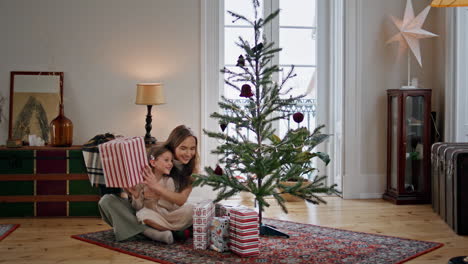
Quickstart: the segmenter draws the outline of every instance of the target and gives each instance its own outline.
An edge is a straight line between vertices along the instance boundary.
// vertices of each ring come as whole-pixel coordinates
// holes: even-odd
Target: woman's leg
[[[103,220],[111,226],[113,227],[114,232],[117,241],[121,241],[132,237],[146,230],[148,227],[138,221],[136,217],[135,212],[128,200],[119,197],[115,195],[109,194],[105,194],[100,200],[98,204],[99,209]]]

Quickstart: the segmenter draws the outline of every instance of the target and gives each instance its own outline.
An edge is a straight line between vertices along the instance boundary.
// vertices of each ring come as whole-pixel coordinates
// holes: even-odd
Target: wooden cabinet
[[[431,89],[395,89],[387,91],[388,97],[388,118],[387,141],[387,184],[386,191],[382,198],[398,204],[407,204],[430,203],[431,191],[430,167],[431,113]]]
[[[0,147],[0,217],[47,216],[99,216],[97,205],[99,199],[98,190],[90,186],[80,146],[70,147],[32,147],[10,148]]]

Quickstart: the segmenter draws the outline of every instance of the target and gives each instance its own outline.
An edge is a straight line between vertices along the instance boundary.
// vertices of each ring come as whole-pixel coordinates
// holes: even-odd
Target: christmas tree
[[[245,100],[231,100],[222,96],[218,106],[224,111],[212,113],[211,117],[217,119],[221,130],[217,132],[204,130],[205,134],[222,142],[212,153],[217,154],[219,163],[215,168],[205,167],[206,175],[195,175],[194,185],[208,185],[218,192],[215,202],[228,198],[242,192],[249,192],[254,196],[259,208],[260,224],[262,224],[262,211],[271,204],[265,198],[270,197],[275,199],[283,211],[287,213],[285,201],[281,194],[286,193],[299,197],[314,204],[326,203],[318,194],[328,194],[337,193],[336,186],[326,186],[326,176],[318,176],[313,160],[317,158],[328,164],[330,160],[326,153],[314,152],[315,147],[329,138],[329,135],[321,133],[323,126],[319,126],[311,132],[305,126],[289,130],[281,139],[276,133],[273,123],[281,119],[289,119],[293,114],[293,120],[298,123],[303,122],[304,116],[301,112],[293,113],[286,111],[306,95],[290,96],[292,88],[287,86],[287,81],[295,76],[293,66],[284,76],[280,82],[273,81],[273,74],[280,72],[279,66],[271,63],[274,56],[280,52],[282,48],[276,48],[273,42],[267,40],[263,34],[263,28],[280,14],[278,10],[263,18],[258,16],[259,0],[253,0],[255,18],[251,20],[242,15],[227,11],[235,20],[247,22],[254,30],[254,42],[250,43],[240,36],[236,44],[244,51],[237,59],[236,70],[225,68],[220,71],[226,75],[225,83],[237,90]],[[281,183],[294,180],[296,185],[286,186]],[[235,131],[231,134],[225,132],[228,126]],[[309,181],[303,177],[313,175],[313,179]],[[261,232],[263,233],[265,227],[261,225]]]

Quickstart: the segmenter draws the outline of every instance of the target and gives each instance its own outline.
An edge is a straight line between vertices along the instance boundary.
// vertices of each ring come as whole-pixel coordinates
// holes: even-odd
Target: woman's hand
[[[156,194],[160,194],[161,190],[164,187],[159,184],[159,179],[156,178],[156,177],[149,166],[146,166],[143,170],[142,175],[143,173],[144,182],[143,182],[150,190]]]
[[[153,191],[147,186],[145,186],[143,190],[143,194],[145,199],[159,200],[160,196],[161,195],[159,195]]]

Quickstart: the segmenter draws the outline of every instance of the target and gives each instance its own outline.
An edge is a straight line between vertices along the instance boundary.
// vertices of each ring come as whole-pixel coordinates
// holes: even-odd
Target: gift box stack
[[[229,241],[229,217],[225,216],[221,216],[223,217],[213,217],[211,224],[210,231],[211,229],[211,241],[210,248],[216,251],[221,252],[229,251],[229,247],[228,243]]]
[[[248,256],[259,255],[259,226],[258,222],[259,220],[257,212],[249,208],[243,207],[234,207],[229,210],[230,215],[229,228],[229,244],[231,251],[243,257]]]
[[[123,138],[118,138],[99,145],[99,153],[102,165],[105,181],[107,187],[121,187],[126,188],[134,186],[143,181],[142,170],[148,165],[148,161],[146,155],[145,145],[143,137],[125,137]]]
[[[193,243],[194,249],[207,249],[210,243],[210,228],[211,222],[214,216],[215,207],[212,200],[205,200],[200,202],[194,206],[193,217]]]

